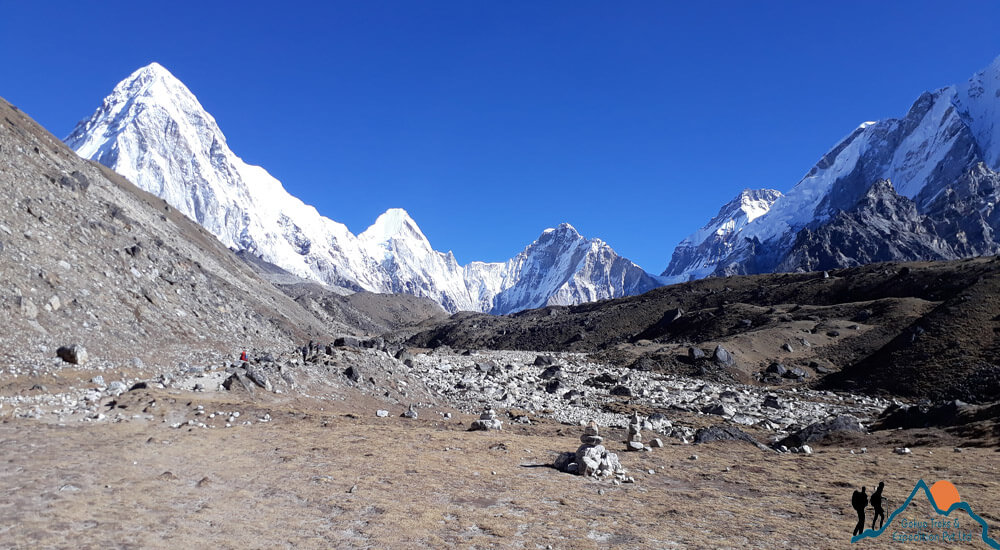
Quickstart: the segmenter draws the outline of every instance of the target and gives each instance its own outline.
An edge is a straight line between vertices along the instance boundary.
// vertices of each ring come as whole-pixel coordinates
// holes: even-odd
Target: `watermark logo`
[[[1000,543],[990,537],[988,524],[973,511],[970,505],[962,500],[956,487],[947,480],[938,481],[930,487],[921,479],[904,502],[886,518],[884,507],[887,500],[883,495],[884,483],[880,483],[877,489],[869,497],[866,486],[852,494],[852,505],[858,514],[858,523],[855,527],[851,541],[855,543],[868,538],[875,538],[886,534],[893,542],[934,543],[949,543],[972,542],[979,538],[990,547],[1000,550]],[[915,498],[921,494],[926,497],[936,515],[931,519],[919,519],[905,512]],[[866,526],[866,510],[869,502],[875,512],[870,529]],[[968,514],[967,518],[959,514],[951,514],[957,510],[962,510]]]

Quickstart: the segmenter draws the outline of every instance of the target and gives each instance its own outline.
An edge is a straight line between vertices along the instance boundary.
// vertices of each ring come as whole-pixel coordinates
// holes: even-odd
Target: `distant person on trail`
[[[240,356],[240,361],[243,362],[247,362],[248,360],[248,356],[246,350],[243,350]]]
[[[881,518],[879,525],[879,529],[881,529],[885,519],[885,512],[883,506],[883,499],[882,495],[884,486],[884,482],[880,482],[877,489],[872,494],[870,501],[874,509],[874,513],[872,525],[872,530],[875,530],[875,524],[877,519]]]
[[[865,509],[868,503],[868,497],[866,493],[866,488],[863,486],[861,491],[854,491],[852,497],[852,505],[858,515],[858,522],[854,530],[853,535],[854,536],[860,535],[864,530],[865,526]]]

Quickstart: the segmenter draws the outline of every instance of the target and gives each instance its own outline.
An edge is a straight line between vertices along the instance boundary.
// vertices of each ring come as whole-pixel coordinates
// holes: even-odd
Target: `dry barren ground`
[[[557,452],[576,449],[579,429],[545,422],[496,433],[464,431],[473,417],[458,414],[447,420],[433,410],[423,410],[420,418],[376,418],[369,404],[285,403],[269,407],[168,390],[152,390],[142,398],[155,398],[161,404],[154,421],[60,425],[11,418],[0,424],[0,487],[0,548],[563,548],[847,548],[855,519],[849,503],[852,489],[885,480],[890,513],[919,480],[949,479],[994,531],[1000,527],[1000,494],[994,449],[915,448],[913,455],[898,456],[889,448],[871,448],[864,455],[847,447],[819,447],[813,455],[774,454],[736,443],[695,446],[672,444],[649,453],[623,453],[621,442],[610,442],[636,482],[619,486],[562,473],[548,467]],[[173,428],[160,420],[183,417],[200,403],[208,410],[243,410],[242,419],[270,416],[272,421],[223,429]],[[921,519],[930,511],[926,501],[916,501],[905,515]],[[892,546],[888,534],[854,547]],[[986,547],[967,542],[956,547]]]

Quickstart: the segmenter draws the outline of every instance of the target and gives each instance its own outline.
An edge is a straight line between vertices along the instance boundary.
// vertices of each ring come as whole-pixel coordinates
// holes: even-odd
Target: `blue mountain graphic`
[[[939,508],[934,499],[926,483],[921,478],[911,493],[902,505],[890,514],[881,528],[877,531],[870,529],[865,530],[862,534],[852,537],[851,542],[854,543],[866,538],[875,538],[882,534],[886,529],[892,525],[894,519],[906,509],[918,492],[922,490],[934,509],[939,515],[948,516],[952,511],[963,510],[982,527],[982,541],[992,548],[1000,550],[1000,543],[988,536],[989,527],[981,517],[974,513],[969,504],[963,501],[955,503],[946,511]]]

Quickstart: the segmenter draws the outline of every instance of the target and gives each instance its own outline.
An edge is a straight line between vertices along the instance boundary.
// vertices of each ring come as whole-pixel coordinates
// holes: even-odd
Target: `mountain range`
[[[770,189],[745,189],[703,227],[679,243],[661,277],[652,276],[599,239],[586,239],[567,223],[544,231],[537,240],[506,262],[459,264],[452,254],[435,250],[414,220],[402,209],[389,209],[358,236],[289,193],[261,167],[249,165],[230,150],[219,127],[187,87],[156,62],[142,68],[118,84],[91,117],[80,122],[65,141],[84,158],[96,160],[163,199],[208,230],[230,248],[257,256],[294,274],[351,291],[406,293],[430,298],[449,311],[473,311],[502,314],[548,305],[566,305],[643,293],[658,286],[711,276],[834,269],[882,261],[942,260],[1000,253],[996,232],[1000,227],[1000,116],[1000,63],[1000,57],[965,83],[922,94],[903,117],[863,123],[826,153],[798,184],[785,193]]]
[[[287,192],[279,181],[258,166],[249,165],[230,150],[218,125],[189,89],[161,65],[153,63],[138,70],[117,85],[91,117],[80,122],[64,141],[83,158],[95,160],[119,173],[143,189],[157,195],[208,230],[229,248],[251,253],[294,274],[344,289],[411,294],[432,298],[450,312],[466,310],[503,314],[546,305],[563,305],[642,293],[659,285],[658,281],[599,239],[586,239],[567,223],[546,231],[535,241],[508,262],[458,264],[453,254],[436,251],[413,219],[403,209],[391,209],[379,216],[371,227],[357,235]]]
[[[903,117],[863,123],[826,153],[798,184],[782,195],[770,190],[745,191],[721,211],[719,215],[677,247],[663,276],[666,283],[674,283],[707,276],[820,270],[861,265],[875,261],[942,260],[1000,253],[995,234],[1000,227],[1000,215],[997,211],[1000,161],[1000,57],[987,67],[962,84],[923,93]]]

